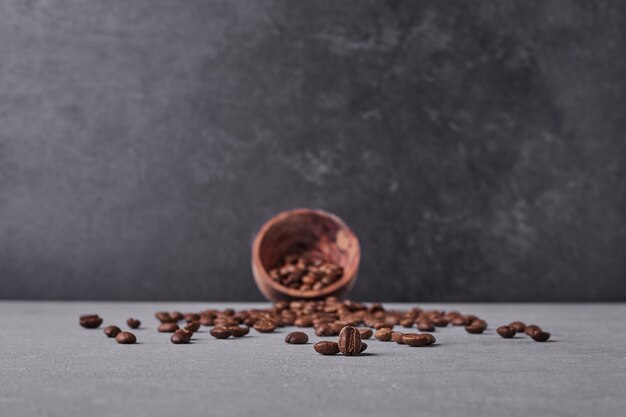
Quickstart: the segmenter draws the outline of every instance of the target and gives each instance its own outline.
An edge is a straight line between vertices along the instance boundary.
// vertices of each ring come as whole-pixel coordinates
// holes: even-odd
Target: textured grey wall
[[[377,300],[626,300],[626,3],[615,1],[476,2],[372,1],[58,1],[4,0],[0,2],[0,298],[252,300],[260,298],[250,274],[249,249],[254,232],[276,211],[301,206],[323,208],[341,215],[361,238],[364,253],[360,278],[352,295],[356,298]]]

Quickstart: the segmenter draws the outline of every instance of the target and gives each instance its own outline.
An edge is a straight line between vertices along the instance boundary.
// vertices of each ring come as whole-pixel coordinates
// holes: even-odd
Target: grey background
[[[0,5],[0,298],[182,300],[261,300],[250,275],[250,241],[263,222],[280,210],[296,207],[320,207],[342,216],[362,240],[362,274],[351,296],[362,299],[403,301],[626,300],[626,141],[626,3],[615,1],[478,2],[356,1],[45,1],[1,0]]]

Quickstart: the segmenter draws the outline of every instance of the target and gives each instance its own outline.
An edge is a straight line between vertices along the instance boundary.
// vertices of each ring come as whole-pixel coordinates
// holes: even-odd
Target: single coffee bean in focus
[[[339,353],[339,348],[338,343],[330,341],[320,341],[314,345],[314,350],[319,353],[323,355],[334,355],[338,353]]]
[[[402,340],[403,344],[413,347],[419,347],[426,346],[430,344],[430,339],[426,336],[421,334],[409,333],[402,336]]]
[[[232,334],[231,330],[227,327],[220,326],[216,326],[210,330],[210,334],[214,337],[220,339],[225,339],[231,336]]]
[[[287,334],[285,338],[285,342],[289,344],[306,344],[308,341],[308,335],[302,332],[292,332],[288,334]]]
[[[170,340],[174,344],[189,344],[193,333],[189,331],[182,329],[180,329],[175,331],[172,335]]]
[[[135,335],[129,332],[120,332],[115,338],[116,342],[120,344],[132,344],[136,343],[136,339]]]
[[[360,333],[357,328],[350,326],[345,326],[341,331],[339,335],[338,347],[341,353],[348,356],[358,355],[361,351],[361,340]]]

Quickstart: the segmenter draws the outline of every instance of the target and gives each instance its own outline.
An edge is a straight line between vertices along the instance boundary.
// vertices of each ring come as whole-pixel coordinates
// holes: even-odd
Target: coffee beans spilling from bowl
[[[168,333],[172,344],[191,344],[194,334],[204,327],[211,327],[209,334],[216,339],[243,338],[252,329],[261,334],[273,333],[278,329],[288,326],[313,329],[315,335],[323,338],[334,337],[338,339],[317,341],[313,346],[313,350],[323,355],[359,356],[368,348],[364,340],[374,337],[379,342],[391,342],[408,347],[427,347],[436,343],[436,339],[431,333],[439,329],[451,326],[461,326],[470,334],[483,334],[488,328],[487,322],[474,315],[461,313],[456,311],[426,310],[416,307],[406,310],[387,309],[380,304],[366,304],[349,300],[342,301],[333,297],[318,301],[302,300],[276,302],[268,309],[248,309],[236,311],[228,308],[223,310],[211,309],[189,313],[160,311],[154,314],[159,323],[155,328],[159,333]],[[519,320],[496,328],[496,333],[506,339],[514,338],[519,333],[525,334],[535,341],[544,343],[552,336],[536,325],[527,325]],[[137,341],[136,336],[112,324],[104,328],[104,334],[122,344],[132,344]],[[285,343],[294,345],[309,344],[309,335],[302,331],[289,332],[284,339]],[[86,328],[98,328],[104,320],[96,314],[80,316],[79,323]],[[141,323],[136,319],[128,319],[127,324],[129,328],[138,328]]]
[[[294,255],[290,255],[285,257],[274,269],[270,270],[269,274],[272,279],[278,283],[286,287],[303,291],[318,291],[338,281],[343,275],[344,271],[342,267],[320,259],[313,259],[306,257]]]

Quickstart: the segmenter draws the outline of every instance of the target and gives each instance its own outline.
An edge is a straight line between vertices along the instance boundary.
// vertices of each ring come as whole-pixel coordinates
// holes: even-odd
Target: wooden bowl
[[[282,212],[267,221],[255,237],[252,249],[252,269],[256,284],[265,297],[272,301],[300,299],[318,299],[330,296],[342,297],[351,289],[356,279],[361,254],[359,242],[356,236],[342,220],[333,214],[320,210],[302,208]],[[335,282],[317,291],[305,291],[286,287],[272,280],[269,273],[285,256],[293,254],[316,257],[343,267],[344,271],[343,276]]]

